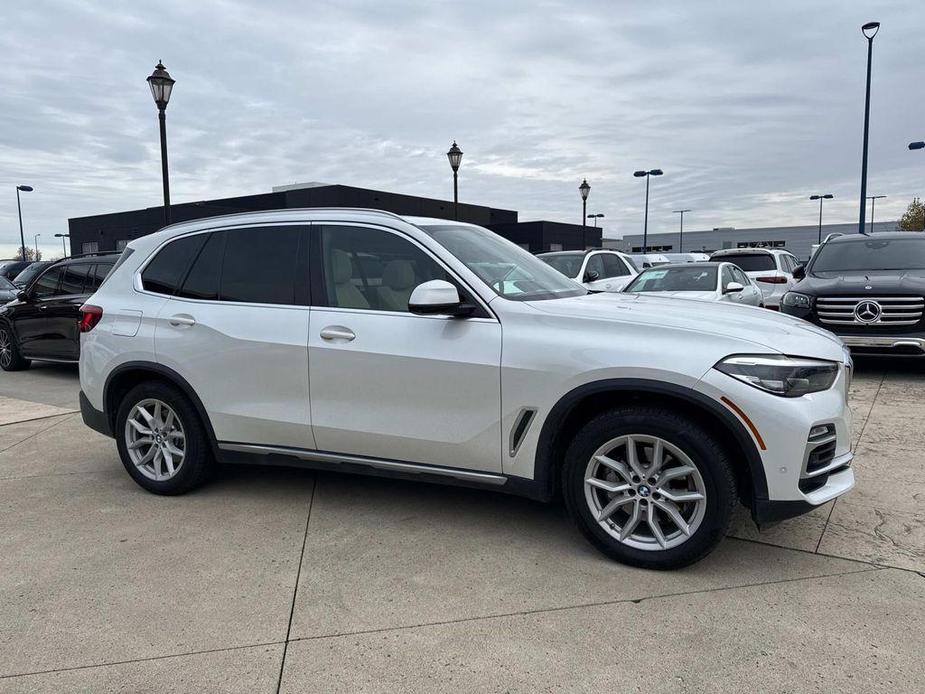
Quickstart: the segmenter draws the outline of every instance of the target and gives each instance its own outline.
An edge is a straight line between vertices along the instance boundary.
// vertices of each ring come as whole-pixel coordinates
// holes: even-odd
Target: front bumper
[[[925,338],[917,335],[896,336],[866,335],[839,335],[843,342],[856,353],[878,354],[896,356],[925,356]]]
[[[81,390],[79,394],[79,402],[82,419],[85,425],[94,430],[109,437],[113,437],[113,433],[108,418],[105,413],[95,409],[89,401],[83,391]]]

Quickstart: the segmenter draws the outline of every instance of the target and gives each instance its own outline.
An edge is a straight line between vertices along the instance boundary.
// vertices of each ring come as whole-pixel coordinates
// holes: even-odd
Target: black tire
[[[0,325],[0,345],[7,345],[6,350],[0,350],[0,367],[5,371],[16,371],[28,369],[32,361],[25,358],[21,355],[15,335],[9,325],[4,323]]]
[[[571,517],[583,534],[603,553],[622,563],[649,569],[677,569],[691,564],[708,555],[726,535],[737,500],[735,477],[726,451],[704,428],[685,416],[667,409],[649,406],[629,407],[606,411],[588,422],[578,433],[568,447],[562,473],[562,487],[565,503]],[[681,545],[664,549],[644,549],[628,546],[607,532],[598,522],[585,496],[585,472],[596,451],[613,439],[625,435],[655,436],[675,446],[689,458],[700,474],[705,489],[706,507],[700,524]]]
[[[125,396],[119,405],[116,418],[115,437],[122,462],[131,477],[145,490],[159,495],[177,495],[185,493],[203,484],[209,477],[215,465],[207,433],[197,412],[186,396],[172,385],[159,381],[148,381],[135,386]],[[145,399],[157,399],[168,405],[180,421],[185,437],[185,453],[182,463],[173,477],[165,480],[155,480],[145,476],[133,463],[128,451],[126,437],[126,421],[133,407]]]

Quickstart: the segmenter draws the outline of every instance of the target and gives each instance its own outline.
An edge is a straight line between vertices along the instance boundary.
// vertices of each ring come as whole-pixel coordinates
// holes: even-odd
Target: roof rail
[[[276,208],[261,210],[251,210],[226,214],[219,214],[196,218],[172,223],[159,229],[160,230],[201,222],[208,219],[223,219],[281,212],[291,213],[302,212],[357,212],[377,214],[396,219],[403,220],[402,216],[396,213],[379,209],[355,207],[308,207]],[[410,214],[407,216],[416,216]]]
[[[824,240],[823,239],[823,243],[827,243],[829,240],[846,235],[842,232],[833,232],[828,234],[827,234]]]
[[[60,258],[48,262],[56,263],[68,260],[89,257],[103,256],[121,254],[123,250],[117,250],[115,251],[97,251],[71,255]]]

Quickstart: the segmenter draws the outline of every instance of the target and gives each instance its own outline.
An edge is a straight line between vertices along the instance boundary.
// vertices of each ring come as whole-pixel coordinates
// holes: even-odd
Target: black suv
[[[805,267],[799,266],[793,273],[799,281],[783,298],[780,309],[785,313],[806,319],[837,334],[856,353],[925,356],[925,233],[915,232],[898,232],[867,235],[857,234],[835,237],[822,244]]]
[[[0,368],[8,372],[28,368],[32,360],[75,362],[79,359],[79,308],[99,287],[118,259],[118,252],[68,258],[50,265],[39,275],[11,302],[0,308]]]

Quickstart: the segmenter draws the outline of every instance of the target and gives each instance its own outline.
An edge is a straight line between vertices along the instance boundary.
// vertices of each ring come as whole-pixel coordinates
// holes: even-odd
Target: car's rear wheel
[[[26,369],[30,366],[31,361],[23,357],[20,353],[15,337],[8,325],[0,325],[0,367],[5,371],[16,371]]]
[[[167,495],[182,494],[203,483],[214,466],[206,432],[197,413],[187,398],[173,386],[160,382],[152,381],[135,386],[123,399],[118,410],[115,430],[119,453],[125,468],[137,483],[150,492]]]
[[[649,407],[632,408],[628,407],[604,412],[584,426],[569,446],[563,471],[563,493],[569,511],[578,526],[594,545],[616,560],[643,568],[670,569],[682,567],[705,557],[726,534],[736,500],[735,478],[724,448],[696,422],[672,411]]]

